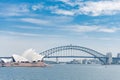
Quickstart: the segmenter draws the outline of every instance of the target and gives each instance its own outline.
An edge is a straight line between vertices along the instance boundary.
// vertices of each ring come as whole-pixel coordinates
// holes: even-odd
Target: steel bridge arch
[[[39,54],[44,55],[45,55],[44,58],[46,58],[50,55],[56,52],[62,51],[65,50],[77,50],[85,52],[97,58],[102,62],[105,64],[106,62],[106,56],[103,54],[92,49],[80,46],[72,45],[67,45],[65,46],[61,46],[52,48],[48,50],[44,51]]]

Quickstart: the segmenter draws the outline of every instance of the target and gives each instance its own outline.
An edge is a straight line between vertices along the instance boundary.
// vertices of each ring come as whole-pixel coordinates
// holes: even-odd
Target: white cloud
[[[89,2],[84,2],[81,6],[80,4],[79,12],[87,15],[97,16],[102,15],[111,15],[115,14],[120,13],[120,1],[97,1],[99,2],[87,1]]]
[[[101,40],[107,40],[108,41],[108,40],[114,40],[112,38],[104,37],[103,38],[97,38]],[[115,40],[115,39],[114,39]]]
[[[5,3],[7,4],[2,5],[4,4],[0,4],[0,8],[1,6],[0,11],[0,15],[3,16],[19,16],[27,14],[29,12],[28,5],[24,4],[16,5],[15,4],[13,5],[9,4]]]
[[[73,7],[79,4],[82,0],[56,0],[59,1],[64,2],[64,3],[69,5]]]
[[[61,1],[65,4],[60,5],[48,6],[50,5],[46,6],[42,4],[42,3],[30,5],[28,4],[18,4],[20,5],[12,4],[7,4],[7,3],[3,5],[4,4],[0,4],[0,15],[5,16],[19,16],[27,14],[30,14],[29,12],[30,12],[30,8],[35,11],[38,10],[44,10],[51,11],[51,13],[54,13],[60,15],[64,15],[71,16],[84,14],[85,15],[95,16],[106,15],[110,15],[119,14],[120,12],[120,1],[118,0],[103,0],[95,1],[89,0],[91,1],[75,0],[76,1],[72,0],[58,0],[56,1]],[[69,5],[71,6],[69,10],[68,9],[60,8],[64,6],[63,5],[67,5],[65,6]],[[30,13],[33,14],[36,15],[33,12]],[[77,6],[77,8],[73,8],[76,6]]]
[[[17,36],[29,36],[38,37],[42,35],[29,33],[24,33],[20,32],[22,33],[18,32],[8,31],[0,31],[1,34],[4,34]]]
[[[89,25],[85,26],[87,25],[65,25],[67,26],[61,28],[64,28],[61,30],[65,30],[70,31],[83,33],[84,32],[99,32],[110,33],[114,33],[118,31],[120,31],[120,28],[114,27],[107,27],[103,26]]]
[[[120,41],[120,38],[116,38],[106,37],[100,37],[102,38],[97,38],[98,40],[102,40],[106,41],[104,40],[109,41],[114,41],[112,40],[116,41]]]
[[[60,24],[64,24],[71,23],[72,22],[74,18],[70,16],[66,16],[60,15],[62,16],[49,16],[43,17],[48,20],[49,19],[53,24],[58,24],[56,25]],[[53,22],[54,22],[55,23],[53,23]]]
[[[55,9],[57,10],[53,11],[53,13],[60,14],[60,15],[64,15],[73,16],[75,14],[74,11],[65,10],[61,9]]]
[[[36,4],[38,5],[33,5],[32,8],[34,11],[39,10],[45,7],[41,4]]]
[[[52,23],[47,20],[40,19],[32,18],[21,18],[20,20],[22,21],[31,23],[41,25],[47,25]]]
[[[34,24],[41,25],[53,27],[61,26],[59,25],[63,24],[61,25],[66,24],[67,24],[71,22],[72,22],[73,18],[69,16],[65,16],[61,15],[62,16],[44,16],[44,18],[22,18],[18,19],[19,21],[26,22]],[[41,16],[40,15],[40,17],[41,17]],[[10,20],[11,20],[11,19],[10,18]],[[43,26],[41,26],[41,27],[42,27]]]
[[[64,36],[61,35],[57,35],[47,34],[43,34],[37,33],[39,34],[33,33],[26,33],[28,32],[24,33],[26,32],[22,32],[8,31],[2,31],[1,29],[0,33],[8,36],[8,35],[15,36],[20,36],[25,37],[23,36],[28,37],[40,37],[45,38],[43,37],[54,38],[60,38]]]
[[[41,27],[31,26],[14,26],[15,28],[26,29],[39,30],[43,29]]]
[[[117,29],[107,28],[102,28],[98,30],[101,32],[103,32],[112,33],[117,31]]]
[[[77,29],[74,31],[83,32],[91,32],[97,30],[99,28],[96,26],[80,26],[75,28]]]
[[[106,15],[110,15],[119,14],[120,12],[120,1],[118,0],[106,0],[92,1],[88,1],[78,0],[74,1],[70,0],[58,0],[63,2],[64,2],[64,3],[69,5],[73,7],[77,5],[78,7],[78,9],[73,9],[75,8],[72,9],[74,14],[73,15],[85,14],[86,15],[95,16]]]
[[[76,32],[90,32],[95,31],[99,28],[96,26],[88,26],[76,25],[68,25],[70,26],[65,26],[67,27],[63,29],[68,30]]]

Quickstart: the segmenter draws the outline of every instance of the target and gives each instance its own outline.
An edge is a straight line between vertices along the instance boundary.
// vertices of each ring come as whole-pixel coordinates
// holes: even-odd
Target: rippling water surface
[[[49,67],[42,68],[38,67],[0,67],[0,80],[120,80],[120,65],[112,65],[108,66],[94,65],[81,65],[65,64],[59,64],[55,65],[52,65]]]

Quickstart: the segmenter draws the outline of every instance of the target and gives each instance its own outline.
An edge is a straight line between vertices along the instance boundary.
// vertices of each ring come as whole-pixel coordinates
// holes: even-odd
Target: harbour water
[[[48,67],[40,68],[42,67],[0,67],[0,80],[120,80],[120,65],[106,65],[108,66],[102,65],[86,65],[74,64],[76,65],[70,64],[55,64],[57,65],[52,65]]]

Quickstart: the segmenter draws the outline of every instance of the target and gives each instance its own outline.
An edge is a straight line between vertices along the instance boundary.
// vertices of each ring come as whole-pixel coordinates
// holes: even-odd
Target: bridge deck
[[[105,57],[101,57],[89,56],[49,56],[44,58],[107,58]]]

